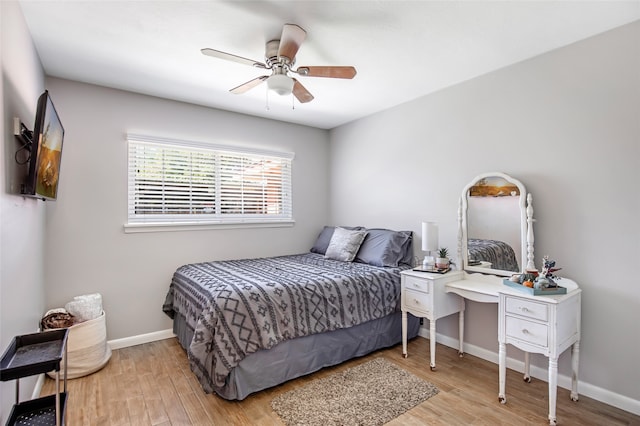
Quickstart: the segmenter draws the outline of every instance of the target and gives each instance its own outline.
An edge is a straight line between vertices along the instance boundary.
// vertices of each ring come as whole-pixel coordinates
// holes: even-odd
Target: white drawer
[[[430,285],[431,284],[430,280],[425,280],[409,276],[404,277],[405,288],[408,290],[412,290],[419,291],[425,293],[429,293]]]
[[[507,297],[505,298],[506,302],[506,312],[543,321],[548,321],[548,307],[545,303],[540,303],[513,297]]]
[[[431,298],[428,294],[418,291],[407,289],[404,294],[404,300],[405,308],[410,309],[418,310],[426,314],[430,313],[432,309],[431,302]]]
[[[506,335],[513,338],[542,347],[548,347],[548,328],[546,324],[542,324],[515,317],[506,316],[505,321],[505,325]]]

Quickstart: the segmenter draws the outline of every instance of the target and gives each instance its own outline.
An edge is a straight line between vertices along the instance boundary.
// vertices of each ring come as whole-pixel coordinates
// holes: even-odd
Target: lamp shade
[[[438,228],[436,222],[422,222],[422,251],[434,251],[438,250],[438,243],[439,245],[438,236]]]
[[[280,95],[287,95],[291,94],[293,89],[294,83],[293,79],[283,74],[277,74],[270,76],[267,80],[267,84],[269,89],[275,92]]]

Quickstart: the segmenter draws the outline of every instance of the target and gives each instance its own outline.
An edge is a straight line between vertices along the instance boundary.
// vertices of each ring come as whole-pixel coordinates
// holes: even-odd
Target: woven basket
[[[67,378],[72,379],[85,376],[95,372],[104,367],[111,357],[111,350],[106,341],[106,313],[103,311],[101,316],[69,327],[69,331],[67,343]],[[49,376],[55,379],[55,372],[49,372]],[[64,368],[64,361],[61,367]]]

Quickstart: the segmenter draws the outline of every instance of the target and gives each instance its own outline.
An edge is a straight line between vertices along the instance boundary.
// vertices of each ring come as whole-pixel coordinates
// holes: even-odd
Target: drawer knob
[[[417,305],[420,305],[420,301],[418,299],[414,299],[414,303]]]
[[[528,335],[529,333],[530,332],[526,329],[523,329],[522,332],[523,334]]]
[[[529,310],[525,307],[520,307],[520,310],[523,312],[529,312]]]

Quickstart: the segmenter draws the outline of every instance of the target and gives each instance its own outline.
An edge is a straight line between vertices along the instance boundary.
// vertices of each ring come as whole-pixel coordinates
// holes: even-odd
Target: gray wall
[[[18,146],[13,135],[13,117],[19,117],[29,129],[33,129],[37,99],[44,89],[44,74],[19,6],[15,1],[0,1],[0,81],[2,120],[0,127],[2,146],[0,150],[0,267],[0,349],[3,353],[14,336],[36,332],[44,306],[43,256],[45,207],[44,202],[13,195],[19,191],[19,185],[27,167],[17,165],[13,159]],[[15,398],[15,382],[0,382],[0,422],[5,423]],[[21,399],[30,398],[35,382],[35,377],[21,380]]]
[[[463,187],[481,172],[502,171],[520,179],[533,195],[536,263],[539,267],[542,255],[548,254],[564,268],[561,274],[578,282],[583,290],[582,341],[580,356],[581,390],[591,386],[618,394],[617,398],[640,407],[640,369],[636,368],[640,353],[637,324],[640,294],[631,269],[640,258],[639,184],[640,180],[640,23],[635,23],[486,75],[336,129],[331,132],[331,220],[335,223],[383,226],[419,232],[422,219],[439,222],[441,246],[456,247],[456,223],[458,199]],[[468,302],[465,341],[480,348],[497,352],[497,306]],[[456,318],[450,317],[438,322],[438,331],[457,340]],[[560,373],[570,376],[569,353],[560,358]],[[546,369],[546,359],[536,354],[532,361]],[[518,351],[510,347],[509,356],[520,357]]]
[[[75,295],[101,292],[107,319],[107,339],[113,340],[171,328],[171,321],[160,311],[173,273],[182,264],[203,261],[288,254],[308,251],[328,216],[328,131],[289,124],[65,80],[47,78],[47,85],[66,130],[63,152],[58,200],[47,205],[46,237],[46,304],[48,308],[61,307]],[[296,221],[294,227],[197,230],[125,234],[123,228],[127,218],[127,150],[126,133],[131,133],[204,142],[240,144],[296,153],[292,168],[294,217]]]
[[[324,223],[344,223],[418,230],[423,219],[439,221],[441,245],[455,247],[457,202],[461,188],[477,174],[491,170],[507,172],[523,181],[534,196],[537,263],[541,254],[550,254],[564,267],[563,274],[579,282],[583,289],[583,337],[581,356],[581,389],[591,386],[615,393],[638,406],[640,374],[635,366],[640,353],[633,320],[639,317],[640,293],[629,274],[640,253],[640,239],[638,181],[640,93],[639,24],[633,24],[482,77],[328,132],[57,79],[46,81],[67,130],[58,202],[49,203],[13,195],[23,171],[12,161],[16,146],[11,130],[12,117],[18,116],[31,128],[38,95],[45,89],[43,72],[17,3],[0,1],[2,118],[0,126],[4,146],[1,152],[0,343],[4,349],[14,335],[35,331],[39,319],[47,309],[63,305],[71,296],[98,291],[104,295],[109,340],[168,329],[171,322],[159,311],[172,273],[177,265],[195,261],[305,252]],[[294,227],[131,234],[122,233],[126,217],[126,132],[203,141],[257,144],[294,151]],[[496,348],[495,306],[468,303],[467,343],[492,351]],[[6,420],[14,395],[13,383],[0,383],[2,423]],[[438,332],[457,339],[456,321],[452,317],[438,322]],[[23,381],[22,398],[29,398],[34,381]],[[560,374],[569,374],[568,355],[561,357]],[[536,365],[547,366],[542,356],[534,356]],[[521,355],[511,347],[509,356]]]

